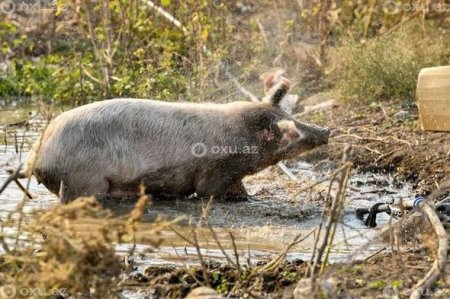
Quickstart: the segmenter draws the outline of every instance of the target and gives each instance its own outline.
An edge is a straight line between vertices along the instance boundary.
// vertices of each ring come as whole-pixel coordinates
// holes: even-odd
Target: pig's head
[[[282,120],[277,122],[277,126],[281,133],[281,138],[278,143],[277,155],[281,156],[284,159],[291,158],[299,154],[315,148],[328,143],[330,133],[329,129],[320,127],[305,123],[293,119],[291,120]]]
[[[256,123],[256,127],[257,143],[264,149],[265,155],[268,159],[267,163],[272,164],[281,160],[291,158],[299,154],[328,143],[330,133],[329,129],[316,126],[298,121],[280,108],[280,103],[290,88],[290,80],[283,78],[278,83],[271,88],[263,100],[263,103],[257,105],[251,117],[252,121]]]

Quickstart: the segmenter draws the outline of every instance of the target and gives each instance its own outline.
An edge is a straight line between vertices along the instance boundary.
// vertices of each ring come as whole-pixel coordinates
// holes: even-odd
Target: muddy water
[[[291,181],[275,167],[269,168],[256,175],[246,178],[244,182],[249,192],[254,197],[248,202],[232,202],[216,201],[212,203],[207,220],[215,230],[224,248],[231,253],[230,231],[235,238],[239,254],[244,258],[255,260],[267,259],[280,252],[299,234],[306,236],[319,226],[323,202],[329,183],[325,182],[314,187],[311,192],[304,192],[297,194],[299,190],[324,178],[337,167],[333,163],[325,160],[310,164],[299,160],[288,161],[288,166],[300,180],[296,182]],[[355,216],[354,210],[358,207],[370,207],[374,202],[390,200],[397,197],[406,198],[412,197],[408,184],[395,182],[390,176],[370,173],[361,174],[354,171],[351,178],[346,200],[346,206],[343,218],[336,233],[335,245],[332,251],[331,261],[347,261],[351,259],[367,257],[385,245],[373,240],[378,229],[368,229]],[[8,178],[5,168],[18,165],[23,162],[29,147],[38,135],[45,122],[31,110],[12,108],[0,112],[0,131],[3,135],[0,147],[0,185]],[[159,214],[169,218],[186,217],[177,224],[177,231],[188,237],[190,232],[189,223],[196,225],[201,217],[202,209],[207,202],[196,198],[165,201],[156,201],[148,208],[138,234],[145,235],[146,223],[153,221]],[[164,244],[159,248],[155,249],[145,244],[137,244],[136,251],[144,253],[137,258],[138,265],[143,267],[156,264],[178,263],[189,264],[198,262],[196,250],[171,231],[166,231]],[[26,203],[26,209],[47,208],[58,204],[58,199],[43,186],[38,184],[33,177],[30,183],[30,192],[34,197]],[[224,260],[223,255],[207,229],[200,229],[198,234],[203,254],[212,259]],[[14,209],[24,196],[15,185],[11,184],[0,196],[1,211]],[[310,257],[314,244],[314,236],[310,235],[287,255],[289,259],[306,259]],[[116,214],[124,214],[134,206],[132,201],[103,203]],[[380,215],[378,222],[380,228],[387,223],[389,217]],[[130,247],[126,245],[117,245],[118,252],[125,254]],[[28,120],[26,127],[18,123]],[[95,224],[86,224],[86,229]],[[25,185],[27,180],[21,180]]]

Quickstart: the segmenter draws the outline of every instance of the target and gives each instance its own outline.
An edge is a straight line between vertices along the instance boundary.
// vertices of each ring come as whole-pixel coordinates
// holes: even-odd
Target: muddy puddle
[[[252,197],[251,201],[241,202],[213,201],[206,220],[214,229],[225,250],[231,252],[230,232],[234,236],[239,254],[245,259],[255,261],[268,259],[279,253],[300,233],[304,238],[319,226],[325,196],[329,183],[325,182],[314,187],[311,191],[298,193],[302,189],[328,176],[338,166],[327,160],[307,163],[300,160],[287,161],[288,166],[299,179],[298,183],[292,181],[276,167],[272,167],[245,179],[244,183]],[[403,182],[397,182],[387,174],[361,173],[354,169],[349,185],[344,216],[336,234],[335,243],[330,260],[334,262],[366,258],[386,245],[373,240],[379,230],[389,221],[388,215],[380,215],[377,219],[379,229],[368,229],[355,215],[355,209],[359,207],[368,207],[379,201],[388,201],[394,198],[409,198],[413,195],[410,186]],[[3,135],[0,139],[0,185],[9,177],[4,168],[18,165],[23,162],[30,145],[37,137],[44,123],[37,117],[33,118],[33,111],[21,110],[14,115],[16,109],[0,112],[0,131]],[[164,232],[165,241],[160,248],[153,248],[143,243],[137,244],[135,251],[142,254],[135,255],[137,266],[143,267],[162,264],[189,264],[198,263],[196,250],[171,231]],[[154,201],[148,208],[138,232],[138,240],[140,235],[145,236],[146,225],[162,214],[169,219],[184,217],[176,226],[177,231],[187,237],[191,231],[189,223],[196,225],[201,217],[203,207],[208,203],[204,200],[194,198],[164,201]],[[30,192],[34,198],[26,203],[26,210],[47,208],[58,204],[58,199],[43,186],[38,184],[33,177],[30,183]],[[224,256],[212,238],[209,229],[204,228],[198,230],[199,241],[202,246],[202,253],[207,257],[214,260],[224,260]],[[24,194],[12,183],[0,196],[1,208],[0,215],[5,215],[5,211],[13,210],[22,199]],[[314,235],[312,234],[288,253],[288,259],[309,259],[314,245]],[[119,215],[130,211],[134,205],[133,201],[102,203]],[[117,245],[117,251],[125,256],[131,247],[127,245]],[[79,228],[88,230],[94,223],[87,223]],[[32,119],[26,128],[19,122]],[[15,116],[8,118],[8,113]],[[25,185],[27,180],[21,180]]]

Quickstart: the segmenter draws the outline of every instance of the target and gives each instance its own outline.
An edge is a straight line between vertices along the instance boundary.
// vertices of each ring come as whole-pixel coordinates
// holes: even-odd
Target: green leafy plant
[[[207,101],[217,94],[219,60],[226,59],[230,52],[241,61],[240,65],[247,74],[259,66],[257,55],[253,55],[257,48],[250,42],[243,47],[241,40],[235,40],[233,35],[237,30],[229,19],[229,7],[233,3],[220,3],[210,0],[164,1],[154,2],[181,22],[181,26],[163,16],[144,1],[123,0],[92,1],[59,0],[57,4],[56,15],[56,27],[65,28],[70,20],[72,28],[58,32],[51,40],[45,41],[52,44],[48,53],[40,53],[38,57],[33,57],[24,51],[26,36],[10,22],[0,22],[2,44],[4,53],[16,52],[6,62],[9,70],[5,71],[0,70],[0,98],[15,95],[31,96],[45,101],[77,105],[106,98],[119,97],[128,97],[151,98],[168,101],[179,100]],[[248,41],[252,41],[255,30],[253,25],[249,25],[244,31]],[[222,93],[226,93],[228,89],[222,88]]]

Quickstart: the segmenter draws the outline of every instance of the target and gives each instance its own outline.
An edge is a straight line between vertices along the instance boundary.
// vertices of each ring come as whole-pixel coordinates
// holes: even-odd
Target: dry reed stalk
[[[317,293],[317,280],[318,276],[317,269],[320,264],[320,274],[323,273],[324,268],[327,263],[332,246],[338,220],[340,219],[343,209],[345,198],[345,193],[349,178],[350,172],[353,166],[349,159],[351,149],[350,145],[345,147],[342,160],[343,166],[339,169],[340,173],[334,173],[333,178],[330,183],[329,192],[330,194],[331,186],[337,179],[338,187],[338,192],[331,202],[331,206],[327,212],[327,220],[325,226],[325,231],[318,249],[314,251],[315,256],[313,264],[311,268],[311,290],[315,296]],[[320,235],[319,231],[315,243],[315,248],[319,241]],[[322,262],[322,258],[325,253],[325,258]],[[320,229],[322,226],[322,221],[321,221]],[[338,174],[340,178],[336,178]],[[329,198],[329,193],[327,199]],[[322,219],[324,219],[322,214]]]

